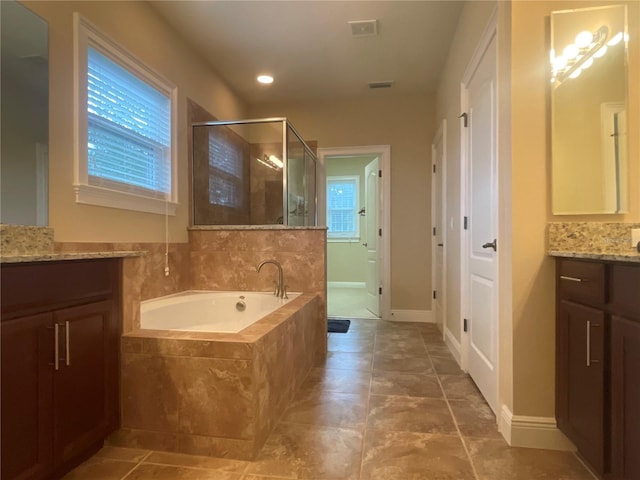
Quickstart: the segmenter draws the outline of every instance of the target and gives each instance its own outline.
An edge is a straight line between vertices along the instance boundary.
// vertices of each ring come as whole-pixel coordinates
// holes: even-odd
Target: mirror
[[[14,0],[1,0],[0,5],[0,50],[2,79],[1,86],[0,126],[1,130],[0,165],[1,178],[0,189],[0,223],[23,225],[47,225],[48,221],[48,61],[48,25],[44,20]]]
[[[627,38],[626,6],[618,5],[551,12],[551,46],[552,174],[552,209],[554,214],[613,214],[626,212],[628,207],[627,108]]]

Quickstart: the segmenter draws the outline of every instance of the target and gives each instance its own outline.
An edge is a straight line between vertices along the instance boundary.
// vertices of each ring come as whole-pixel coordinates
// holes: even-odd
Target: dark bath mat
[[[337,333],[345,333],[348,331],[350,324],[350,320],[346,320],[328,319],[328,332]]]

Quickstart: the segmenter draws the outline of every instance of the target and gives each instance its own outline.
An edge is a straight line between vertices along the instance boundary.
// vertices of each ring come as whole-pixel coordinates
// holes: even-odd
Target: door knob
[[[495,251],[497,251],[497,239],[495,239],[491,242],[489,242],[482,245],[482,248],[491,248]]]
[[[368,243],[363,243],[362,245],[365,247],[369,246],[368,245]]]

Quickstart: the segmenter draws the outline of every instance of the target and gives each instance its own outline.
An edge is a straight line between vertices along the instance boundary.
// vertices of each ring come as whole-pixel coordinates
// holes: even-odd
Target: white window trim
[[[358,213],[360,206],[360,176],[356,175],[330,175],[326,177],[326,181],[327,201],[329,197],[329,181],[355,181],[356,189],[356,194],[354,211],[355,217],[355,235],[345,236],[341,236],[334,233],[327,232],[327,243],[355,243],[359,242],[360,236],[360,219]],[[327,204],[327,223],[329,216],[329,208]]]
[[[148,67],[78,13],[74,11],[74,181],[73,185],[77,203],[145,212],[149,213],[175,215],[178,206],[177,175],[177,87],[162,76]],[[171,191],[168,199],[153,198],[137,194],[114,190],[89,184],[87,159],[88,129],[87,98],[87,84],[88,50],[90,46],[139,77],[170,98],[171,106]]]

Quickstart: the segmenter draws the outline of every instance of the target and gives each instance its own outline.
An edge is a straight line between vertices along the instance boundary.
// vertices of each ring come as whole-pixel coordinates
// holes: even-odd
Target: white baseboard
[[[576,447],[573,444],[557,427],[555,418],[551,417],[537,417],[513,415],[509,408],[503,404],[499,421],[499,429],[507,442],[510,446],[568,451],[575,451]]]
[[[445,327],[445,343],[449,348],[449,349],[460,367],[462,363],[461,344],[454,336],[450,330]]]
[[[434,323],[435,323],[435,319],[432,311],[422,310],[392,310],[391,315],[391,321],[406,322]]]
[[[330,288],[365,288],[367,283],[363,282],[346,282],[334,281],[331,281],[327,282],[327,287]]]

